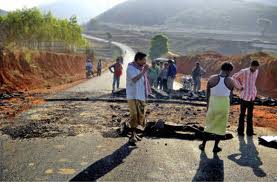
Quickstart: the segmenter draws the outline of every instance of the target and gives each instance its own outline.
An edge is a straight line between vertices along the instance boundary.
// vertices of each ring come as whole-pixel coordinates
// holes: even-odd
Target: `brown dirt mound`
[[[211,75],[216,74],[219,72],[221,64],[225,61],[230,61],[234,64],[235,68],[233,72],[234,73],[244,68],[249,67],[250,61],[252,59],[258,59],[261,65],[260,67],[259,74],[257,82],[257,87],[260,95],[269,96],[277,99],[277,58],[270,55],[262,52],[251,54],[246,55],[230,56],[224,56],[220,54],[213,52],[207,52],[202,54],[191,56],[181,56],[177,58],[177,72],[184,74],[191,74],[191,70],[192,70],[196,62],[200,62],[202,67],[207,70],[207,74],[205,76],[207,77]]]
[[[85,55],[63,54],[44,52],[29,52],[27,56],[25,52],[13,52],[5,50],[1,60],[0,61],[0,92],[13,92],[17,90],[31,90],[41,88],[49,88],[58,85],[71,82],[85,78],[84,70],[85,66]]]

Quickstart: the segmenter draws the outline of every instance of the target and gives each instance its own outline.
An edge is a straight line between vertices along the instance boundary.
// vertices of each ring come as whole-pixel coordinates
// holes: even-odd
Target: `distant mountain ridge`
[[[52,3],[39,6],[39,7],[43,12],[47,12],[50,11],[56,16],[60,18],[69,18],[73,15],[76,15],[79,23],[84,23],[88,21],[92,18],[98,15],[106,10],[106,6],[102,3],[97,3],[102,0],[85,0],[80,1],[72,0],[59,0],[57,1]]]
[[[7,14],[8,12],[4,10],[0,9],[0,15],[2,16]]]
[[[244,0],[247,1],[256,2],[262,4],[272,5],[277,6],[277,1],[275,0]]]
[[[134,25],[144,26],[163,25],[170,27],[178,27],[202,29],[236,30],[239,31],[259,31],[259,28],[256,23],[258,18],[266,18],[271,20],[272,22],[271,32],[275,32],[277,33],[277,2],[272,0],[267,0],[267,3],[262,4],[258,2],[262,0],[256,0],[256,2],[252,2],[245,0],[209,0],[209,4],[206,0],[172,0],[168,1],[154,0],[129,0],[103,13],[95,19],[100,22],[119,24]],[[267,5],[271,3],[276,5],[276,6]]]

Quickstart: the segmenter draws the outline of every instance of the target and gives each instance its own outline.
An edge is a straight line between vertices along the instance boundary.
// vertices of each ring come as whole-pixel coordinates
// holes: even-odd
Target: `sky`
[[[0,9],[1,9],[9,11],[19,9],[21,9],[25,7],[30,8],[37,6],[53,3],[54,2],[59,0],[0,0]],[[126,0],[103,0],[98,2],[103,3],[102,5],[107,7],[105,8],[108,9]],[[81,0],[75,0],[81,3],[83,1]]]
[[[69,18],[73,15],[76,15],[79,23],[85,23],[91,19],[96,17],[114,6],[128,0],[0,0],[0,9],[7,10],[5,11],[10,11],[18,9],[26,8],[39,7],[43,13],[50,11],[54,14],[53,15],[59,18]],[[237,1],[260,2],[268,4],[276,3],[277,0],[235,0]],[[163,1],[168,1],[166,0],[160,0]],[[228,0],[223,0],[226,1]]]
[[[1,9],[9,11],[19,9],[21,9],[25,7],[29,8],[37,6],[49,4],[56,1],[60,1],[58,0],[0,0],[0,9]],[[105,6],[107,10],[118,4],[127,0],[100,0],[102,1],[97,1],[97,3],[102,3],[101,6]],[[246,0],[244,1],[261,2],[269,2],[269,0]],[[82,1],[86,3],[87,3],[87,0],[75,0],[78,2],[82,3]]]

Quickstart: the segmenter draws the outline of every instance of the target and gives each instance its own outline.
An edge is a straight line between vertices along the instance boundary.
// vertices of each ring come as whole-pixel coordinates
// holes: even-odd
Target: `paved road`
[[[89,80],[85,82],[67,90],[69,92],[97,92],[101,91],[106,92],[111,92],[112,88],[112,84],[113,76],[109,71],[103,73],[101,77],[96,77]],[[120,86],[121,88],[125,88],[126,84],[126,70],[128,63],[132,62],[134,58],[135,54],[134,50],[128,46],[124,44],[117,42],[113,42],[111,43],[117,46],[121,49],[124,54],[123,56],[124,60],[123,70],[124,68],[123,74],[120,81],[121,81]],[[105,42],[109,42],[106,40],[95,37],[87,35],[83,35],[85,38],[96,41]],[[174,85],[174,89],[178,89],[182,86],[179,83],[175,82]]]
[[[109,91],[109,93],[112,89],[112,85],[113,75],[109,71],[102,73],[101,77],[95,77],[81,84],[67,90],[67,91],[72,92],[84,92],[103,91]],[[111,43],[119,47],[125,54],[123,55],[124,61],[123,68],[126,70],[127,66],[129,62],[133,61],[135,54],[134,50],[131,48],[123,44],[117,42],[113,42]],[[96,41],[105,42],[109,42],[106,40],[87,35],[83,35],[85,38]],[[126,72],[127,71],[123,71],[123,74],[121,80],[120,87],[125,87],[126,83]]]
[[[94,181],[96,180],[109,181],[185,181],[198,180],[203,181],[207,180],[218,181],[277,181],[277,173],[276,169],[277,159],[276,149],[266,148],[257,144],[256,138],[234,138],[233,140],[222,142],[223,151],[214,157],[211,151],[212,149],[212,142],[208,143],[206,153],[201,153],[197,147],[200,141],[193,141],[174,139],[145,139],[139,143],[137,148],[130,148],[126,145],[127,139],[123,138],[112,139],[110,138],[104,138],[98,134],[91,134],[72,137],[59,137],[47,139],[12,140],[1,137],[3,150],[1,153],[2,180],[13,181],[17,180],[24,181],[43,180],[58,181],[79,180]]]

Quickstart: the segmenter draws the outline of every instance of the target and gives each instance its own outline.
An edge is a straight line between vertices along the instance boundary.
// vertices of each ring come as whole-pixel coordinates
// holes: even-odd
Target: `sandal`
[[[130,146],[136,146],[136,141],[133,137],[131,138],[130,138],[128,142]]]
[[[206,150],[205,149],[205,147],[202,143],[200,146],[199,144],[199,149],[202,151]]]
[[[218,147],[215,147],[213,150],[214,153],[218,153],[218,152],[222,151],[222,149]]]

